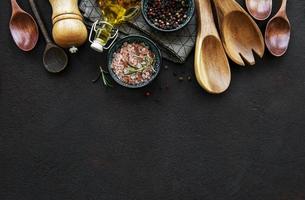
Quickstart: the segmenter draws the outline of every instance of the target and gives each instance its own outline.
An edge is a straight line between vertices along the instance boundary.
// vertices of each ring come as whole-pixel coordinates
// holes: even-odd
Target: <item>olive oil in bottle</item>
[[[99,0],[98,2],[101,12],[101,19],[95,22],[92,27],[91,32],[89,39],[91,43],[91,48],[99,52],[103,52],[104,49],[108,49],[113,43],[116,39],[118,35],[118,31],[115,27],[119,24],[131,19],[139,13],[140,9],[140,4],[141,0]],[[92,34],[93,30],[95,33],[95,37],[93,41],[91,41]],[[109,40],[113,40],[110,45],[106,46]]]

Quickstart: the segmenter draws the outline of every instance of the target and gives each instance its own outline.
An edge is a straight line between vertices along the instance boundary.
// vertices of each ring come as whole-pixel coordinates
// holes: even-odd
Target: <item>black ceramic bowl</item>
[[[114,44],[111,48],[108,53],[108,69],[111,76],[119,85],[129,88],[141,88],[151,83],[158,75],[159,74],[162,62],[161,52],[154,42],[147,38],[143,36],[134,35],[130,35],[130,36],[125,37],[120,40]],[[131,85],[126,83],[119,79],[115,73],[113,71],[111,67],[113,58],[113,54],[119,50],[125,42],[130,43],[136,42],[137,43],[143,43],[149,47],[149,50],[153,52],[155,56],[154,68],[155,72],[152,76],[151,79],[145,82],[135,85]]]
[[[189,7],[187,13],[187,17],[184,22],[177,27],[178,28],[170,29],[163,29],[155,25],[150,20],[147,15],[148,6],[148,2],[151,0],[142,0],[141,9],[142,10],[142,14],[147,24],[154,29],[163,32],[172,32],[177,31],[181,29],[187,25],[189,23],[193,16],[195,11],[195,4],[194,0],[187,0]]]

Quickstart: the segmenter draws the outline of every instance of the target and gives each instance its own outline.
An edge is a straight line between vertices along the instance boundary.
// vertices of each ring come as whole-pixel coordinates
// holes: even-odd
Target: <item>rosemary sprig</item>
[[[144,59],[145,64],[142,65],[142,67],[138,68],[135,66],[131,66],[133,65],[128,64],[128,68],[126,68],[127,72],[128,73],[124,73],[127,75],[131,75],[134,74],[138,72],[142,72],[149,67],[155,72],[155,69],[153,67],[154,59],[151,58],[147,56],[145,56]]]
[[[96,83],[101,77],[103,85],[107,87],[112,87],[112,85],[110,81],[106,75],[106,74],[110,74],[106,71],[100,66],[99,69],[98,77],[94,80],[91,81],[94,83]]]
[[[126,73],[126,75],[130,75],[134,74],[138,72],[143,72],[147,67],[147,66],[139,68],[133,67],[135,66],[128,65],[128,68],[125,69],[129,72]]]

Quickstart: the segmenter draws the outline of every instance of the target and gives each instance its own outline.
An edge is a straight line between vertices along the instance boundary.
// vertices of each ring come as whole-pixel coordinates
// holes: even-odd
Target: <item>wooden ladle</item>
[[[223,47],[216,28],[213,17],[210,0],[196,0],[195,2],[196,4],[198,20],[197,38],[195,52],[195,72],[198,83],[209,93],[218,94],[226,91],[230,84],[231,79],[231,75],[229,63],[224,49]]]
[[[251,65],[255,65],[255,59],[253,53],[253,51],[261,57],[264,55],[265,48],[264,39],[262,34],[259,28],[253,19],[247,13],[236,1],[232,0],[214,0],[215,5],[217,12],[221,35],[224,47],[229,57],[236,63],[243,66],[247,63]]]
[[[284,55],[288,48],[290,39],[291,30],[291,26],[287,16],[286,10],[287,0],[283,0],[282,3],[281,7],[278,13],[268,22],[265,33],[265,39],[266,45],[268,49],[274,56],[279,56],[277,57]]]
[[[14,41],[19,48],[24,51],[29,51],[33,49],[36,45],[38,40],[39,34],[38,28],[36,23],[32,16],[24,11],[20,7],[17,3],[16,0],[11,0],[12,10],[12,14],[9,25],[10,31]]]
[[[264,20],[268,18],[271,14],[272,10],[272,0],[246,0],[246,6],[249,12],[255,19],[260,20]]]
[[[31,7],[36,18],[42,33],[44,37],[47,44],[44,51],[43,59],[43,63],[46,70],[52,73],[56,73],[60,72],[66,68],[68,62],[68,58],[67,55],[64,50],[53,43],[50,38],[48,34],[44,24],[41,18],[34,0],[29,0]]]

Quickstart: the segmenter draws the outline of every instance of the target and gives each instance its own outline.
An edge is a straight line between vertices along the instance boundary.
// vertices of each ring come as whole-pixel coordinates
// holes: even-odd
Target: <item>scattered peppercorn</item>
[[[177,28],[186,21],[187,17],[188,7],[189,9],[188,1],[186,0],[150,0],[152,1],[148,1],[147,12],[147,16],[150,22],[152,23],[157,27],[165,30],[169,30]]]

